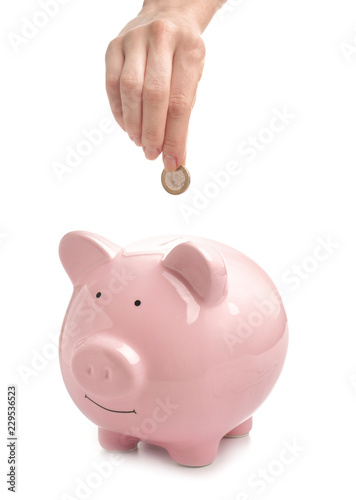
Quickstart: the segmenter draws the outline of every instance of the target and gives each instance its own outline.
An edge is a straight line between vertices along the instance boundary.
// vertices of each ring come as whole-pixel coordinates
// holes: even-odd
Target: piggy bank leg
[[[252,417],[251,417],[233,429],[227,434],[223,437],[243,437],[247,435],[250,431],[252,427]]]
[[[137,448],[137,446],[139,439],[130,436],[115,432],[110,431],[103,428],[98,428],[98,436],[100,445],[106,450],[111,451],[129,451]]]
[[[169,454],[174,461],[181,465],[192,467],[202,467],[211,464],[217,455],[220,439],[221,438],[215,440],[202,443],[188,443],[186,446],[180,443],[176,443],[166,447]]]

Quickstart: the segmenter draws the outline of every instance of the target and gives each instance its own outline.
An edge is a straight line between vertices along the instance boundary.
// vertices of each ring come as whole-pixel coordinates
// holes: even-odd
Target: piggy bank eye
[[[101,296],[101,292],[98,292],[96,295],[97,298],[100,298]]]
[[[141,301],[139,300],[137,300],[134,302],[135,306],[140,306],[141,305]]]

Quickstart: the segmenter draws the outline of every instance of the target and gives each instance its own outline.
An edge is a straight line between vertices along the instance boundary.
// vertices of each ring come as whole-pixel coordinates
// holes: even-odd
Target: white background
[[[354,0],[315,1],[257,0],[230,1],[230,10],[218,14],[203,35],[207,53],[205,67],[191,121],[187,162],[192,178],[191,188],[178,198],[168,195],[160,185],[161,157],[151,163],[116,125],[77,167],[59,179],[52,164],[65,161],[66,147],[76,148],[84,137],[82,131],[96,129],[104,118],[112,122],[104,85],[104,56],[107,44],[140,9],[140,1],[71,0],[16,52],[8,37],[9,33],[21,34],[25,18],[32,19],[41,8],[36,0],[1,2],[1,98],[0,251],[1,363],[1,491],[7,493],[6,406],[6,384],[18,383],[18,499],[128,498],[133,499],[199,498],[221,500],[327,498],[355,498],[355,410],[356,406],[355,261],[356,6]],[[283,294],[290,325],[290,343],[285,368],[273,392],[256,414],[250,438],[222,441],[215,463],[199,470],[176,465],[164,450],[143,444],[110,467],[106,464],[113,458],[98,445],[96,428],[76,409],[61,380],[56,344],[72,286],[58,260],[58,242],[66,232],[78,229],[96,232],[123,246],[144,237],[174,233],[201,235],[229,244],[250,256],[266,270]],[[250,136],[263,135],[275,111],[285,109],[295,117],[249,162],[240,145]],[[224,171],[229,162],[239,162],[242,171],[222,188],[211,187],[211,172]],[[313,259],[321,238],[334,246],[320,263]],[[287,443],[296,442],[298,449],[287,465],[279,462]],[[292,268],[301,264],[304,277],[291,280]],[[182,216],[183,204],[196,210],[189,218]],[[108,477],[93,475],[96,463]],[[255,481],[266,468],[269,480]],[[86,492],[77,488],[83,482],[92,484]]]

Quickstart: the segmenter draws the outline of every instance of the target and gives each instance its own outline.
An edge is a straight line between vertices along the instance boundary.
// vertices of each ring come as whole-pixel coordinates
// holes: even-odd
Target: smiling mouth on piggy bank
[[[83,396],[93,403],[103,409],[107,411],[118,413],[133,413],[137,414],[136,410],[126,411],[119,411],[106,408],[100,405],[94,401],[85,394],[85,396]]]

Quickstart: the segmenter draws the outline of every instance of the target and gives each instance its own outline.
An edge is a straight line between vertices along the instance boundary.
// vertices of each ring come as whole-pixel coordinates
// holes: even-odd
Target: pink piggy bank
[[[252,415],[269,394],[281,372],[287,351],[288,335],[286,314],[275,286],[265,272],[249,258],[228,246],[204,238],[175,236],[147,239],[124,249],[99,236],[88,232],[76,231],[65,235],[59,244],[60,259],[74,286],[74,291],[63,322],[60,341],[60,362],[63,378],[68,391],[78,408],[98,427],[100,445],[107,450],[127,451],[136,448],[140,440],[165,448],[175,462],[189,466],[205,466],[214,460],[222,437],[241,437],[251,431]]]

